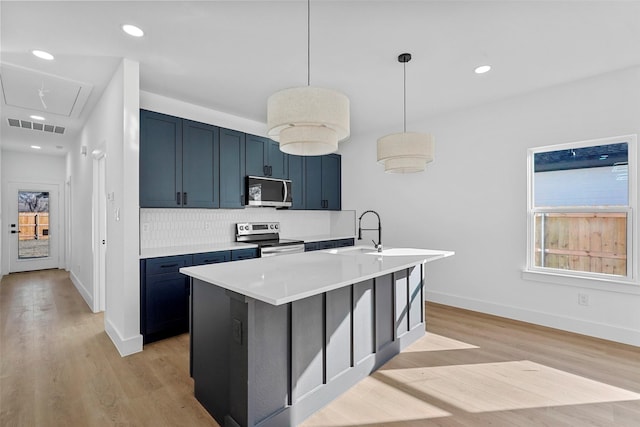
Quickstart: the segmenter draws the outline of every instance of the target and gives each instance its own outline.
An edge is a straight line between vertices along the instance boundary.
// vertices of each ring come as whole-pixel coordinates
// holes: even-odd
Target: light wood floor
[[[425,426],[640,426],[640,349],[434,304],[428,304],[427,335],[393,360],[306,421],[304,427],[388,426],[395,427]],[[102,314],[92,314],[63,271],[50,271],[6,275],[0,284],[0,426],[216,426],[215,422],[193,397],[193,384],[188,373],[188,336],[184,335],[145,346],[143,353],[121,358],[104,332]]]

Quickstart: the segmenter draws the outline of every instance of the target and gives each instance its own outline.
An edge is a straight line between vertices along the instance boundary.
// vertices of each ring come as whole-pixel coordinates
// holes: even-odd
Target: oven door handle
[[[273,248],[267,248],[261,250],[261,257],[268,257],[287,254],[290,253],[300,253],[304,252],[304,245],[293,245],[289,246],[284,246]]]

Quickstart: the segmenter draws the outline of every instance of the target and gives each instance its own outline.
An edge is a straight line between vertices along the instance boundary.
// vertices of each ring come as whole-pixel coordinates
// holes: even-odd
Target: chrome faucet
[[[367,210],[359,217],[358,236],[358,240],[362,240],[362,230],[368,231],[378,230],[378,243],[372,240],[378,252],[382,252],[383,249],[381,233],[381,221],[380,217],[378,213],[372,210]],[[371,228],[367,229],[363,229],[361,225],[361,219],[368,213],[372,213],[376,215],[378,220],[378,225],[377,229]]]

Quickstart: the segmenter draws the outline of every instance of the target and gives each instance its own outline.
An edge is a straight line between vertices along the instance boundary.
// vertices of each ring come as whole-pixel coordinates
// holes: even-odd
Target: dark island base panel
[[[192,279],[192,352],[191,365],[195,387],[195,396],[220,424],[227,427],[266,426],[295,426],[381,366],[407,346],[425,334],[423,296],[424,264],[280,306],[275,306],[231,292],[197,279]]]

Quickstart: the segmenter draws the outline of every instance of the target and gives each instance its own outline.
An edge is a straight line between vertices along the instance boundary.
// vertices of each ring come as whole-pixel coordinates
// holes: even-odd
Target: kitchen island
[[[234,263],[183,268],[179,271],[191,277],[191,369],[196,397],[222,426],[295,426],[375,370],[425,333],[424,290],[426,263],[453,255],[453,252],[416,249],[387,249],[380,254],[370,248],[354,247],[341,249],[241,261]]]

